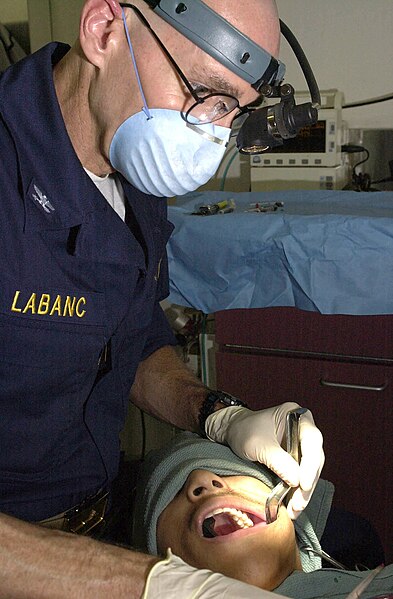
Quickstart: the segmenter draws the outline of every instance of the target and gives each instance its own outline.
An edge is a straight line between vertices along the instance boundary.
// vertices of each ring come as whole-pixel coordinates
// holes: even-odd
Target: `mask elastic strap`
[[[134,53],[127,26],[124,10],[122,8],[122,16],[127,40],[130,51],[133,64],[137,80],[138,85],[143,102],[143,106],[142,109],[146,116],[148,120],[153,118],[149,110],[143,90],[139,75]]]

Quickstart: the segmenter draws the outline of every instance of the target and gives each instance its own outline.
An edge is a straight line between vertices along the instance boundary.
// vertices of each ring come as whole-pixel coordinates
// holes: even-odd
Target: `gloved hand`
[[[281,446],[285,432],[286,413],[301,406],[291,401],[275,407],[258,411],[253,411],[247,408],[234,406],[221,409],[210,415],[206,421],[205,430],[208,438],[212,440],[229,446],[239,457],[262,463],[272,470],[290,486],[297,487],[287,507],[289,515],[292,519],[296,519],[307,505],[318,480],[324,463],[323,440],[321,432],[316,427],[312,415],[309,410],[299,418],[299,440],[302,454],[300,467],[296,462]]]
[[[269,592],[217,573],[205,569],[199,570],[186,564],[182,559],[172,554],[169,548],[167,558],[157,563],[150,572],[147,579],[142,599],[183,599],[220,599],[224,597],[228,599],[286,599],[281,595]]]

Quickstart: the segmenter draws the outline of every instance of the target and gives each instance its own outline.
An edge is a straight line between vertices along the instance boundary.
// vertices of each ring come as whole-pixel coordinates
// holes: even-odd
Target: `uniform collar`
[[[25,203],[25,230],[57,229],[81,224],[92,211],[105,210],[105,200],[83,169],[72,145],[65,126],[56,94],[53,79],[53,67],[70,50],[68,45],[57,43],[50,43],[37,52],[18,63],[4,74],[0,82],[0,110],[14,140],[20,167],[20,174]]]

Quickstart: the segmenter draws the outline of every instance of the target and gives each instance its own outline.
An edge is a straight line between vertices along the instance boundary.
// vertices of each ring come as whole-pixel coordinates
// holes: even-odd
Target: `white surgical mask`
[[[196,125],[185,123],[180,112],[167,109],[148,109],[139,75],[134,53],[127,26],[124,9],[122,15],[125,32],[137,80],[144,106],[141,112],[133,115],[124,121],[115,132],[109,148],[109,158],[112,165],[119,172],[132,184],[144,193],[166,197],[181,195],[194,190],[208,181],[216,172],[223,157],[230,135],[231,129],[212,124]]]
[[[224,155],[231,129],[213,124],[195,125],[186,124],[179,111],[165,109],[149,109],[149,117],[142,111],[130,117],[119,126],[110,145],[109,156],[112,166],[140,191],[157,196],[171,197],[193,191],[208,181],[216,172]]]

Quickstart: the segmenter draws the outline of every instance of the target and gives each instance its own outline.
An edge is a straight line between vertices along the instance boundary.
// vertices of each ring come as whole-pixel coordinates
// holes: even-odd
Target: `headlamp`
[[[299,43],[288,27],[280,20],[281,32],[287,40],[294,52],[304,73],[311,94],[311,102],[299,105],[295,103],[293,86],[283,83],[285,72],[285,65],[242,33],[200,0],[187,0],[183,3],[176,0],[144,0],[148,5],[162,18],[196,45],[241,78],[246,81],[264,97],[280,99],[279,103],[252,110],[242,124],[237,135],[237,147],[242,154],[257,154],[283,144],[283,140],[295,137],[302,128],[311,126],[317,122],[320,103],[320,93],[312,70]]]

